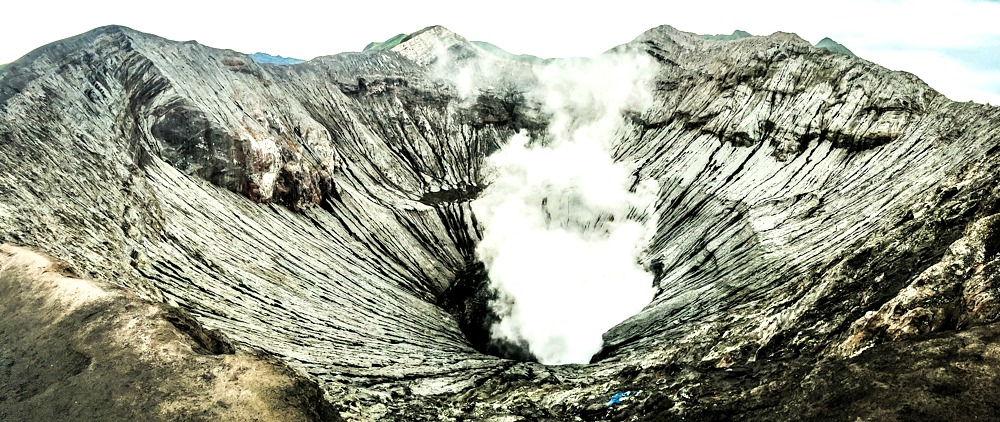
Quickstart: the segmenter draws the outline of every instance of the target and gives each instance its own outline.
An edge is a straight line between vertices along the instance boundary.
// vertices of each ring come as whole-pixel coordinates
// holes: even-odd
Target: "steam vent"
[[[910,74],[891,71],[857,57],[813,46],[795,35],[704,37],[661,26],[594,59],[552,60],[510,54],[435,26],[358,53],[345,53],[291,65],[257,63],[245,54],[161,38],[120,27],[105,27],[42,47],[0,71],[0,420],[277,420],[439,421],[1000,420],[1000,230],[1000,108],[951,101]]]

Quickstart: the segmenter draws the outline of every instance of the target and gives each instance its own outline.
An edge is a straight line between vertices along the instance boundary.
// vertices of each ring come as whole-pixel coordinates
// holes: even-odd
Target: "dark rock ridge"
[[[343,418],[363,420],[718,420],[995,419],[998,318],[996,232],[1000,108],[950,101],[908,73],[893,72],[861,59],[817,48],[789,33],[714,41],[665,26],[651,29],[620,49],[639,50],[659,62],[651,110],[628,116],[614,144],[615,158],[640,163],[639,174],[661,182],[658,231],[647,253],[659,290],[649,307],[605,334],[606,347],[591,365],[548,366],[500,359],[477,351],[438,301],[461,272],[473,267],[478,231],[469,203],[489,182],[483,159],[521,128],[543,135],[546,117],[516,93],[532,85],[531,64],[492,56],[507,78],[467,100],[448,76],[458,66],[480,60],[487,52],[442,27],[428,27],[387,51],[339,54],[292,66],[262,66],[241,53],[170,41],[121,27],[106,27],[38,49],[4,69],[0,84],[0,241],[37,248],[65,261],[79,276],[129,289],[147,299],[182,308],[209,330],[219,330],[240,349],[256,348],[278,358],[321,387]],[[2,409],[34,409],[20,396],[0,402]],[[627,402],[608,407],[612,395],[638,390]],[[86,364],[67,357],[61,378]],[[217,346],[207,334],[198,347],[208,352]]]

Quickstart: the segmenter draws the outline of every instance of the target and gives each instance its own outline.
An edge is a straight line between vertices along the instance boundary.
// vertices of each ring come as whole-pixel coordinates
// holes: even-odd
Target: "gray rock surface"
[[[187,311],[206,327],[222,331],[241,348],[260,348],[321,385],[343,418],[363,420],[574,420],[781,420],[799,417],[814,420],[998,417],[989,391],[998,379],[992,342],[997,332],[995,216],[1000,212],[996,179],[1000,109],[972,103],[954,103],[910,75],[812,46],[792,33],[714,41],[665,26],[652,29],[615,51],[639,51],[657,60],[652,109],[626,116],[612,147],[617,159],[638,163],[639,176],[660,181],[658,230],[645,259],[656,273],[657,295],[646,309],[604,334],[605,348],[590,365],[546,366],[479,354],[437,300],[472,262],[480,230],[468,203],[490,182],[484,159],[521,128],[544,137],[546,116],[518,94],[534,84],[530,63],[498,58],[440,26],[414,33],[392,50],[340,54],[293,66],[262,65],[239,53],[166,40],[120,27],[106,27],[40,48],[7,67],[0,80],[0,242],[31,246],[63,260],[81,276],[121,287]],[[474,96],[455,83],[455,75],[485,62],[497,73],[477,73]],[[640,392],[622,405],[606,406],[613,393]]]

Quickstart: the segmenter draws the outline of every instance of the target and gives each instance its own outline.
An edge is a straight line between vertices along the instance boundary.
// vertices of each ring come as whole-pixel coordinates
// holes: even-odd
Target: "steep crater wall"
[[[860,350],[892,350],[882,342],[975,325],[992,330],[993,253],[968,254],[960,245],[993,242],[978,228],[999,212],[995,185],[997,108],[950,102],[908,74],[894,73],[859,59],[818,50],[789,33],[716,42],[661,26],[628,45],[658,60],[653,108],[625,117],[612,147],[616,158],[636,163],[639,176],[660,181],[658,230],[644,258],[656,276],[657,294],[647,308],[605,334],[605,348],[592,365],[547,366],[486,356],[462,328],[462,312],[442,297],[474,263],[479,226],[469,204],[490,181],[484,159],[522,128],[544,139],[545,115],[511,91],[466,98],[448,77],[481,52],[441,27],[425,31],[395,51],[337,55],[294,66],[259,65],[243,55],[110,26],[42,48],[8,67],[0,80],[0,241],[37,247],[63,259],[84,276],[126,287],[148,298],[184,308],[209,328],[218,328],[244,347],[261,348],[319,382],[345,417],[372,419],[453,412],[452,418],[514,414],[529,418],[580,416],[586,419],[672,414],[712,419],[712,404],[735,416],[750,409],[805,409],[813,396],[792,394],[798,381],[773,375],[782,364],[803,377],[823,358],[838,362]],[[922,291],[918,302],[905,286],[938,278],[965,299]],[[623,391],[643,391],[630,407],[606,407],[604,396]],[[507,73],[526,72],[511,85],[531,87],[530,67],[508,62]],[[776,395],[744,393],[747,383],[758,382]],[[941,324],[919,329],[920,315],[940,315]],[[448,58],[429,46],[459,45]],[[733,381],[723,371],[761,374]]]

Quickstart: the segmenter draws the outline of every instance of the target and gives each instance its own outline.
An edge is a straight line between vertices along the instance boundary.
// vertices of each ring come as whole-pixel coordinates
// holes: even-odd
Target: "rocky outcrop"
[[[997,302],[996,293],[998,287],[994,271],[989,271],[986,266],[996,266],[996,225],[1000,215],[995,214],[977,220],[969,224],[965,234],[949,246],[938,262],[926,268],[893,298],[874,311],[870,311],[854,323],[850,332],[851,336],[842,344],[842,354],[859,354],[866,348],[887,340],[894,341],[907,338],[918,338],[929,333],[965,328],[995,321],[1000,312],[1000,306]]]
[[[538,82],[531,62],[493,54],[438,26],[415,33],[390,50],[340,54],[292,66],[263,65],[235,52],[170,41],[119,27],[106,27],[41,48],[7,67],[0,81],[0,241],[38,248],[65,261],[78,274],[184,310],[169,327],[207,327],[185,343],[193,351],[229,351],[221,332],[237,349],[259,348],[320,385],[340,416],[363,420],[461,419],[774,420],[800,415],[817,420],[994,414],[986,388],[997,378],[989,344],[996,330],[992,227],[998,208],[996,184],[998,108],[950,101],[914,77],[857,58],[822,50],[791,34],[710,39],[661,26],[610,52],[635,51],[657,61],[651,107],[625,115],[611,146],[616,159],[635,163],[637,178],[658,180],[657,231],[642,260],[656,273],[656,296],[645,309],[604,334],[605,347],[592,364],[549,366],[501,359],[479,352],[461,325],[479,325],[475,288],[466,301],[451,288],[484,284],[473,276],[480,227],[469,204],[492,180],[484,159],[523,128],[544,141],[550,116],[525,94]],[[74,372],[85,359],[66,359],[54,377]],[[967,388],[954,387],[960,375],[982,380]],[[892,370],[914,362],[921,368],[900,376]],[[0,408],[29,408],[21,396]]]

